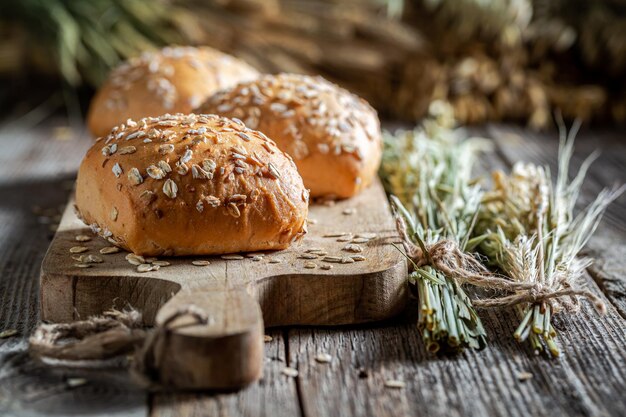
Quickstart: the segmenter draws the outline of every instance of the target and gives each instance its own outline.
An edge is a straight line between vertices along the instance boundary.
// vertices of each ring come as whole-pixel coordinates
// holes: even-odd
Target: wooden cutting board
[[[193,303],[210,317],[207,325],[194,325],[173,330],[168,336],[163,360],[158,369],[162,385],[193,389],[236,388],[258,379],[262,372],[264,327],[288,325],[334,325],[358,323],[387,319],[399,313],[406,304],[406,260],[390,243],[398,239],[382,185],[378,181],[358,196],[330,205],[311,205],[309,215],[309,232],[303,240],[282,251],[264,253],[262,257],[227,260],[216,257],[159,258],[172,264],[155,271],[141,273],[125,259],[127,252],[101,255],[98,250],[111,244],[96,236],[88,242],[76,242],[78,234],[92,235],[89,229],[77,218],[71,200],[43,262],[41,276],[41,308],[43,321],[64,322],[88,318],[113,307],[120,308],[130,305],[141,311],[146,325],[159,325],[182,307]],[[105,261],[88,268],[78,268],[69,248],[82,245],[90,249],[85,254],[99,255]],[[320,249],[329,256],[341,257],[343,262],[326,262],[323,255],[310,260],[310,249]],[[363,252],[355,253],[343,249],[350,243],[358,245]],[[192,261],[201,259],[211,261],[209,266],[195,266]],[[366,260],[351,262],[358,254]]]

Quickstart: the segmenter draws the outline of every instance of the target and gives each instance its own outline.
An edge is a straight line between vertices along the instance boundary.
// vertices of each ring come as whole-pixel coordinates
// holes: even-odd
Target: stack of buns
[[[381,159],[382,147],[380,127],[376,112],[363,100],[321,78],[289,74],[261,75],[245,63],[208,48],[186,48],[169,48],[132,60],[115,70],[93,100],[89,113],[89,127],[98,138],[82,162],[77,179],[76,204],[78,215],[96,232],[116,245],[140,255],[204,255],[264,250],[283,249],[306,232],[309,193],[316,197],[349,198],[373,182]]]

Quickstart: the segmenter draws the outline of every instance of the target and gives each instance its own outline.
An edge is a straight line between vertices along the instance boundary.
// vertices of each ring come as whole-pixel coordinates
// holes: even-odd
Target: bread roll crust
[[[140,255],[204,255],[263,250],[283,249],[304,233],[308,204],[308,193],[292,159],[277,148],[276,144],[261,133],[245,128],[242,123],[212,115],[177,114],[128,122],[113,129],[109,135],[98,139],[86,155],[79,169],[76,192],[76,205],[79,216],[95,231],[115,244]]]
[[[353,196],[372,182],[377,172],[382,154],[382,141],[379,121],[375,110],[365,101],[320,77],[313,77],[293,74],[264,75],[255,80],[242,83],[212,95],[197,111],[204,113],[213,113],[241,119],[248,127],[262,131],[276,141],[279,147],[293,157],[306,186],[310,189],[312,196],[334,196],[342,198]]]
[[[138,57],[130,59],[111,72],[108,79],[96,94],[91,104],[87,119],[89,128],[94,136],[104,136],[115,126],[121,124],[128,118],[137,120],[143,117],[158,116],[167,113],[188,113],[215,92],[240,82],[254,79],[260,75],[257,70],[241,60],[208,47],[167,47],[157,52],[147,52]]]

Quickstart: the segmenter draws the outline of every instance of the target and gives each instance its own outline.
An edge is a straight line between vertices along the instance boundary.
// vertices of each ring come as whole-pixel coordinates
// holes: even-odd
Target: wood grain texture
[[[90,144],[78,131],[68,140],[54,139],[49,125],[36,128],[0,126],[0,141],[3,147],[0,157],[0,330],[13,329],[19,331],[16,336],[0,340],[0,415],[10,417],[54,415],[63,416],[145,416],[148,412],[148,395],[129,384],[126,370],[82,370],[63,368],[51,368],[31,360],[26,351],[28,336],[39,320],[39,276],[42,259],[53,234],[50,228],[55,221],[54,216],[66,203],[80,158]],[[52,217],[31,212],[34,205],[52,213]],[[69,386],[73,378],[83,378],[86,382],[79,386]]]
[[[191,258],[166,258],[171,265],[143,274],[126,260],[127,251],[100,256],[99,250],[111,244],[98,236],[87,242],[77,242],[75,238],[78,234],[89,235],[90,231],[77,217],[70,201],[42,265],[40,286],[42,319],[56,323],[99,314],[115,305],[130,305],[142,312],[145,324],[162,326],[176,312],[191,306],[198,308],[209,318],[208,322],[179,328],[176,322],[169,333],[160,335],[155,345],[154,375],[160,385],[182,389],[221,389],[241,387],[254,381],[261,376],[263,353],[262,337],[264,326],[349,324],[388,319],[402,311],[406,304],[406,260],[389,241],[396,238],[395,227],[382,185],[377,181],[356,197],[329,205],[312,205],[309,212],[313,221],[306,236],[286,250],[265,253],[263,259],[226,260],[219,257],[203,257],[209,264],[205,266],[193,266]],[[345,232],[358,234],[371,233],[373,237],[358,245],[365,260],[356,262],[350,256],[355,254],[343,249],[353,239],[327,236]],[[79,268],[70,250],[77,245],[87,249],[81,254],[95,254],[104,260],[88,268]],[[330,255],[349,259],[351,263],[328,263],[323,261],[324,255],[314,255],[306,251],[315,248]],[[323,270],[321,265],[330,265],[333,269]],[[314,259],[303,259],[308,254]]]
[[[624,250],[626,238],[614,221],[626,218],[622,199],[610,209],[611,216],[591,243],[590,253],[596,260],[598,288],[590,278],[591,288],[606,290],[610,304],[608,317],[603,321],[589,308],[570,320],[558,320],[560,341],[566,356],[556,361],[534,356],[510,337],[513,327],[510,315],[491,311],[484,314],[491,344],[483,352],[468,352],[457,357],[427,357],[414,325],[415,317],[412,310],[398,320],[381,324],[320,329],[308,328],[285,329],[289,336],[283,339],[281,330],[271,330],[274,340],[265,345],[264,377],[260,381],[239,392],[184,394],[155,394],[150,396],[150,416],[236,416],[399,415],[456,416],[465,415],[624,416],[624,321],[616,312],[623,312],[626,291],[621,290],[626,279]],[[56,415],[140,415],[148,412],[145,394],[140,392],[118,392],[115,384],[88,377],[89,383],[67,393],[60,379],[51,379],[51,369],[38,367],[26,360],[24,339],[38,319],[38,269],[47,245],[48,225],[41,223],[30,212],[30,206],[36,204],[47,207],[63,204],[69,192],[62,185],[79,163],[82,141],[59,142],[50,138],[50,129],[46,127],[23,134],[0,135],[10,153],[0,153],[0,294],[3,301],[0,310],[1,328],[17,328],[21,336],[0,340],[0,416],[30,416],[44,413]],[[518,127],[500,125],[484,131],[476,129],[474,134],[496,137],[509,133],[520,136],[526,142],[507,154],[505,142],[498,159],[485,159],[482,165],[506,168],[510,162],[520,159],[549,163],[555,160],[555,132],[535,134]],[[577,142],[579,152],[599,144],[606,149],[590,172],[590,180],[619,171],[626,163],[623,134],[616,131],[598,134],[591,131],[581,133]],[[405,379],[408,387],[403,390],[383,389],[382,382],[389,377]],[[330,364],[319,364],[311,358],[319,352],[329,352],[334,358]],[[299,368],[300,376],[294,379],[280,374],[286,365]],[[534,377],[524,382],[518,380],[518,372],[530,372]],[[599,186],[611,185],[614,178],[595,181]],[[358,377],[362,366],[367,372],[367,378]],[[523,153],[524,147],[532,147],[534,155]],[[64,389],[47,389],[55,384]]]

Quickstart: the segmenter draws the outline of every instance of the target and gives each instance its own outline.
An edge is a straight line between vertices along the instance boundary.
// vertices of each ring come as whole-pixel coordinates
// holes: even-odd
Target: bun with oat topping
[[[106,135],[113,127],[122,123],[128,118],[137,120],[143,117],[158,116],[167,113],[189,113],[211,95],[221,89],[232,86],[239,82],[251,80],[259,76],[258,71],[243,61],[208,47],[167,47],[157,52],[147,52],[138,57],[130,59],[111,72],[110,76],[98,92],[91,103],[87,119],[90,131],[96,136]]]
[[[96,232],[116,245],[140,255],[204,255],[263,250],[283,249],[304,234],[309,196],[292,158],[277,148],[276,144],[262,133],[247,128],[240,122],[213,115],[178,114],[127,122],[114,128],[107,136],[99,138],[87,153],[79,169],[76,192],[76,206],[79,216]]]
[[[264,75],[254,81],[244,82],[219,92],[209,98],[197,111],[203,113],[212,113],[240,119],[250,128],[260,130],[275,140],[278,146],[293,157],[306,186],[310,189],[312,197],[333,196],[341,198],[351,197],[370,184],[377,173],[382,153],[382,143],[380,125],[376,112],[367,102],[322,78],[291,74]]]

